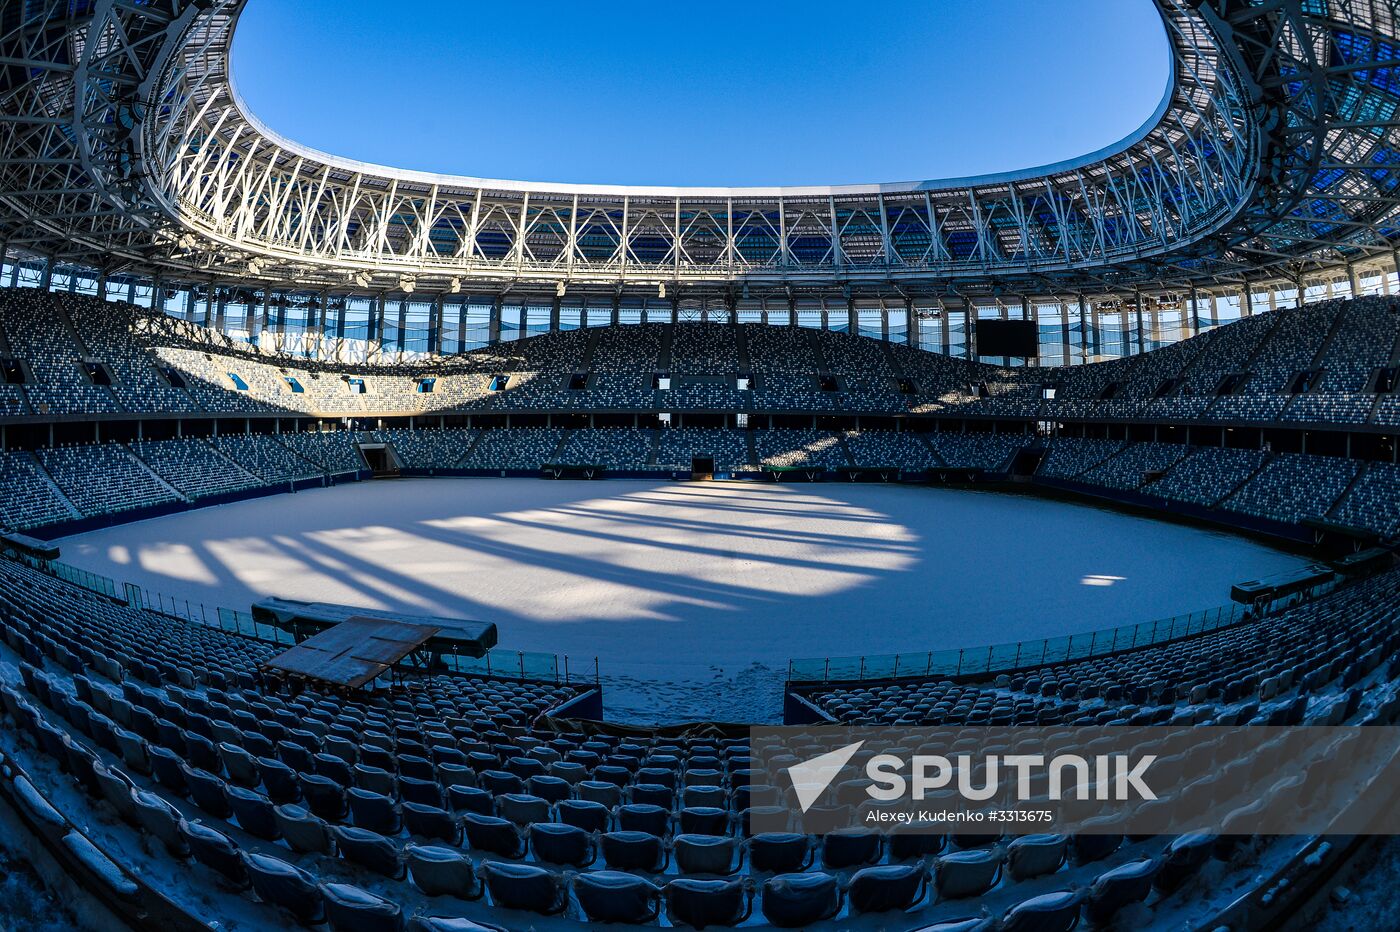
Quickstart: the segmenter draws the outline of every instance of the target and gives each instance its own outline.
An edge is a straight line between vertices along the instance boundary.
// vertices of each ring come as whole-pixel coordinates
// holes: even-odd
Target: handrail
[[[1262,616],[1278,606],[1277,602],[1256,610],[1232,603],[1163,619],[1059,637],[947,650],[873,655],[793,659],[789,661],[787,680],[790,684],[959,677],[1003,673],[1092,658],[1162,644],[1223,629]],[[1335,579],[1308,590],[1310,596],[1320,595],[1336,585]]]

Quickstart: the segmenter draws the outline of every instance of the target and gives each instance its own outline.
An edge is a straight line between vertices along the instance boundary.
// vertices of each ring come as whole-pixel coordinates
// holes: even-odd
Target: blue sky
[[[579,2],[484,3],[477,0],[250,0],[236,34],[233,77],[255,113],[281,134],[340,156],[422,170],[539,181],[718,185],[867,183],[945,178],[1038,166],[1092,152],[1134,131],[1152,114],[1166,86],[1170,60],[1160,18],[1150,0],[876,0],[863,4],[825,0],[715,0],[699,3]]]

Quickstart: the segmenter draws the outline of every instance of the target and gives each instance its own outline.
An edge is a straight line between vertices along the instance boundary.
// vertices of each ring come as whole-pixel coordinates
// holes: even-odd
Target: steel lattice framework
[[[0,241],[12,250],[118,273],[179,280],[337,291],[607,291],[668,286],[688,294],[732,294],[740,288],[881,293],[1119,291],[1245,281],[1262,273],[1286,278],[1391,252],[1400,222],[1400,60],[1399,0],[1157,0],[1173,51],[1174,77],[1158,112],[1140,132],[1107,151],[1041,170],[981,178],[872,186],[708,189],[533,184],[433,175],[365,165],[315,152],[269,132],[241,103],[229,78],[230,45],[245,0],[11,0],[0,7]]]

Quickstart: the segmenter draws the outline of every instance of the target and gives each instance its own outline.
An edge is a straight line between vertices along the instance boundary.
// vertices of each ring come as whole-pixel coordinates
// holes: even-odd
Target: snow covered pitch
[[[1277,573],[1306,562],[1234,536],[1025,496],[884,485],[545,481],[533,479],[422,479],[363,483],[200,510],[63,540],[64,559],[80,567],[190,601],[242,609],[268,595],[496,621],[504,648],[567,654],[574,669],[600,662],[609,719],[646,721],[704,719],[774,721],[780,716],[781,683],[788,658],[920,651],[1036,639],[1161,618],[1225,603],[1231,583]]]

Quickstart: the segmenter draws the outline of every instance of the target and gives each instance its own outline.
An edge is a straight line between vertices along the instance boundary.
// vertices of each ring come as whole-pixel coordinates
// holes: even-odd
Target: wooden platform
[[[430,649],[472,657],[481,657],[498,643],[498,633],[495,623],[443,617],[410,615],[327,603],[314,603],[288,599],[268,598],[254,604],[251,609],[254,619],[260,623],[269,624],[291,633],[299,640],[354,618],[371,618],[412,626],[427,626],[437,629]]]
[[[319,633],[264,664],[263,668],[285,675],[295,676],[346,689],[357,689],[371,682],[388,671],[402,659],[425,645],[440,630],[435,627],[367,617],[351,617]]]

